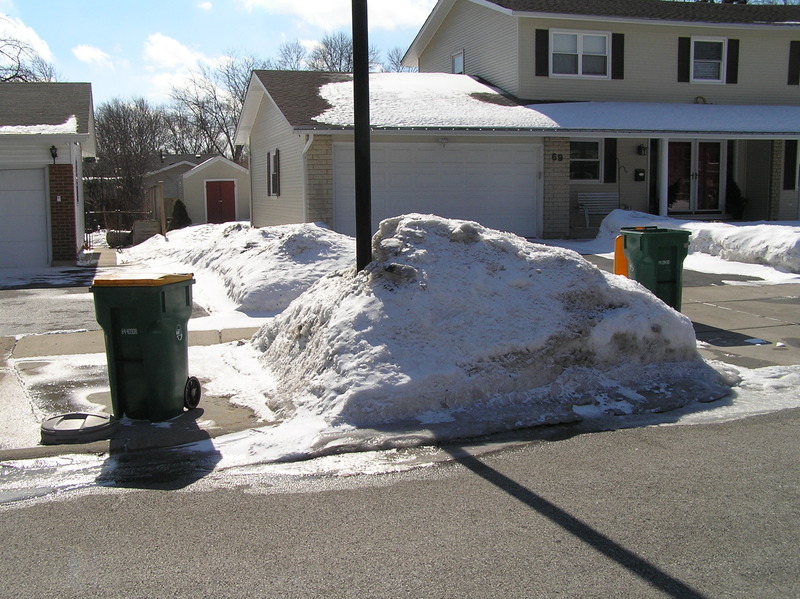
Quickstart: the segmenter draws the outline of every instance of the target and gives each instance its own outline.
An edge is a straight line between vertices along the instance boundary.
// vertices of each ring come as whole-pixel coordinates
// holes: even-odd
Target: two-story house
[[[800,136],[800,7],[669,2],[665,0],[610,0],[590,4],[579,0],[439,0],[405,56],[405,64],[418,67],[418,74],[373,74],[370,81],[373,178],[373,220],[413,211],[470,219],[530,237],[577,237],[591,235],[604,214],[618,205],[646,212],[694,218],[798,219],[798,140]],[[237,134],[237,143],[250,143],[254,225],[320,220],[345,233],[353,233],[352,94],[351,78],[341,74],[255,72]]]

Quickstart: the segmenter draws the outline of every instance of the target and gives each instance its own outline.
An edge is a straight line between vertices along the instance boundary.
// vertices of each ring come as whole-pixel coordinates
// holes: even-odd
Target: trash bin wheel
[[[188,409],[193,409],[197,407],[200,401],[201,393],[201,387],[199,381],[196,377],[189,377],[187,380],[184,392],[184,406]]]

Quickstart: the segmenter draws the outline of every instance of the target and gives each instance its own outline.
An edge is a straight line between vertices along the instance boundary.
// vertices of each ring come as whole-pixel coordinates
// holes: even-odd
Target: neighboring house
[[[616,206],[684,217],[726,219],[738,215],[737,188],[748,200],[743,216],[754,219],[798,219],[798,140],[800,136],[800,7],[666,2],[658,0],[609,0],[590,4],[581,0],[439,0],[406,55],[405,64],[421,69],[418,74],[376,74],[370,75],[373,229],[381,218],[414,211],[471,219],[529,237],[578,237],[593,234],[603,215]],[[235,143],[250,144],[253,224],[257,226],[320,220],[344,233],[354,234],[352,82],[349,75],[304,72],[256,71],[252,77]]]
[[[41,267],[61,263],[74,264],[84,241],[83,161],[96,155],[91,83],[2,83],[0,87],[0,267]]]
[[[180,196],[193,223],[221,223],[238,220],[250,220],[250,175],[247,169],[222,156],[215,156],[196,166],[182,175],[181,190]]]
[[[175,201],[181,197],[182,176],[198,165],[215,156],[215,154],[161,154],[154,162],[151,170],[143,175],[143,184],[145,191],[161,185],[165,216],[170,218]]]

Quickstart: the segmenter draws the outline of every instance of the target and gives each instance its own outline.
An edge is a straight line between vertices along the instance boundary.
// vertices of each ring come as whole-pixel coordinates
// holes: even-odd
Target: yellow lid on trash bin
[[[188,281],[193,278],[193,273],[164,273],[142,272],[137,273],[123,272],[95,278],[92,283],[92,287],[155,287],[170,284]]]

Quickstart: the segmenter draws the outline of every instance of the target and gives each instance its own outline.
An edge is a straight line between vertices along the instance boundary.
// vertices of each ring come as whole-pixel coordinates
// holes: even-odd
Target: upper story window
[[[464,59],[464,54],[463,50],[460,52],[456,53],[451,56],[451,73],[456,74],[465,74]]]
[[[551,75],[607,78],[609,74],[609,57],[610,35],[605,33],[590,33],[559,31],[551,31]]]
[[[730,38],[688,37],[678,37],[678,66],[677,81],[705,84],[738,84],[739,51],[740,45],[739,40]]]
[[[722,83],[725,71],[725,39],[696,39],[692,38],[692,73],[691,78],[693,82],[715,82]]]

